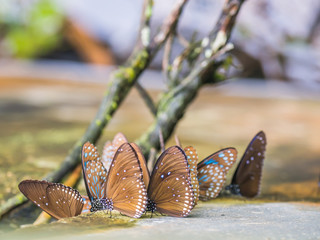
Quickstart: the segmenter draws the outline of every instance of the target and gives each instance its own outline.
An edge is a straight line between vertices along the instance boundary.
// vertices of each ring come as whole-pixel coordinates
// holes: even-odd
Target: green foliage
[[[52,0],[38,0],[29,8],[21,8],[18,14],[13,18],[11,13],[7,12],[2,12],[0,18],[0,26],[4,25],[6,30],[5,31],[3,39],[2,51],[5,51],[7,55],[9,55],[20,58],[32,58],[43,54],[54,48],[60,41],[62,36],[60,32],[63,24],[63,16]],[[11,2],[10,4],[15,4]]]

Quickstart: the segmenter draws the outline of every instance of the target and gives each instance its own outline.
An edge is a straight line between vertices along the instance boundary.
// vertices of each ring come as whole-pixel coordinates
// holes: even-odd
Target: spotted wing
[[[105,185],[107,177],[107,171],[104,167],[101,161],[97,150],[95,146],[88,142],[83,145],[82,152],[82,162],[83,172],[87,193],[90,200],[97,199],[105,198]]]
[[[117,147],[116,148],[116,150],[123,144],[128,142],[128,141],[124,134],[120,132],[118,133],[114,136],[114,138],[112,142],[113,146]]]
[[[198,153],[197,155],[196,149],[191,146],[187,146],[189,147],[184,148],[185,153],[187,157],[188,162],[188,166],[190,170],[191,184],[193,189],[194,197],[194,205],[197,205],[197,203],[199,199],[199,184],[197,176],[198,172],[197,174]]]
[[[248,146],[244,154],[241,159],[237,168],[233,176],[231,184],[239,186],[240,194],[245,197],[252,198],[258,195],[260,191],[260,184],[262,175],[262,171],[266,148],[266,137],[264,132],[260,131],[252,140]]]
[[[191,185],[190,172],[188,165],[187,157],[182,149],[177,146],[173,146],[164,151],[160,156],[156,163],[152,172],[148,189],[148,194],[149,200],[155,203],[158,212],[177,217],[184,217],[189,214],[194,205],[194,201],[193,190]]]
[[[101,160],[105,168],[108,170],[110,166],[110,162],[111,163],[114,156],[115,150],[116,150],[110,141],[107,141],[104,146],[102,155]]]
[[[114,136],[112,143],[108,141],[105,145],[104,148],[102,156],[102,160],[104,167],[108,170],[109,170],[111,163],[114,157],[116,151],[123,143],[127,143],[128,141],[124,134],[123,134],[120,132]]]
[[[131,145],[134,149],[135,150],[138,157],[139,163],[142,170],[144,185],[145,183],[145,185],[147,189],[149,184],[150,178],[150,174],[148,169],[147,166],[145,159],[141,151],[139,146],[137,144],[133,143],[131,143]]]
[[[82,200],[78,191],[60,184],[50,183],[46,181],[30,180],[25,180],[20,183],[19,186],[20,191],[30,200],[39,207],[53,217],[58,219],[62,218],[75,216],[80,214],[83,206]]]
[[[147,196],[146,189],[142,177],[142,171],[139,162],[138,157],[133,147],[128,143],[123,143],[117,150],[113,160],[111,164],[107,180],[107,184],[106,191],[107,198],[112,200],[114,209],[119,211],[124,214],[131,217],[138,218],[142,215],[146,208]]]
[[[81,214],[83,214],[91,212],[90,209],[91,211],[91,203],[90,199],[86,196],[82,196],[83,203],[84,203]]]
[[[237,152],[235,148],[227,148],[219,151],[209,156],[199,163],[197,168],[198,172],[198,177],[200,192],[200,197],[199,195],[200,200],[205,201],[215,198],[218,196],[226,180],[226,176],[228,172],[236,160],[237,156]]]
[[[54,212],[57,216],[64,217],[71,217],[75,216],[80,215],[83,207],[83,201],[81,196],[79,192],[76,190],[72,188],[59,183],[52,183],[47,187],[46,192],[47,196],[49,200],[48,205],[54,208]]]

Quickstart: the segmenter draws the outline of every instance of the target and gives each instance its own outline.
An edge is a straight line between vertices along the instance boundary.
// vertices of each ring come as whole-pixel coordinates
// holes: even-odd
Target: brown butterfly
[[[188,166],[190,170],[191,184],[193,190],[194,196],[194,205],[197,205],[197,203],[199,199],[199,184],[197,176],[198,172],[197,170],[198,156],[196,149],[191,146],[187,146],[189,147],[184,148],[185,153],[187,157],[188,162]]]
[[[189,215],[194,205],[194,201],[193,190],[191,185],[190,172],[188,165],[187,157],[182,149],[177,146],[173,146],[163,152],[158,159],[153,169],[148,187],[148,200],[147,211],[155,212],[155,211],[175,217],[185,217]]]
[[[110,166],[116,151],[123,143],[127,143],[128,141],[124,134],[123,134],[119,132],[115,135],[113,140],[112,142],[108,141],[105,143],[102,155],[102,159],[101,160],[106,170],[109,170]]]
[[[133,148],[130,143],[124,143],[116,151],[108,172],[106,180],[100,177],[105,174],[106,170],[102,168],[103,164],[101,162],[95,147],[91,143],[87,143],[83,146],[82,155],[82,161],[86,187],[89,198],[91,202],[91,211],[104,210],[112,211],[114,209],[128,216],[136,218],[140,217],[146,208],[147,198],[147,192],[143,180],[143,176],[136,151]],[[93,147],[95,149],[89,157],[90,148],[92,152]],[[92,156],[94,156],[92,160],[87,159]],[[87,166],[91,167],[89,172]],[[92,161],[90,165],[87,165]]]
[[[265,156],[266,146],[267,141],[265,133],[262,131],[258,132],[249,144],[244,154],[241,159],[233,176],[232,181],[230,185],[225,188],[231,191],[231,193],[244,196],[244,197],[251,198],[255,197],[259,194],[260,190],[260,183],[261,181],[263,164]]]
[[[20,191],[30,200],[36,205],[53,217],[57,219],[76,216],[80,214],[82,210],[83,206],[83,201],[81,196],[78,191],[72,188],[59,183],[51,183],[46,181],[30,180],[24,180],[18,186]]]

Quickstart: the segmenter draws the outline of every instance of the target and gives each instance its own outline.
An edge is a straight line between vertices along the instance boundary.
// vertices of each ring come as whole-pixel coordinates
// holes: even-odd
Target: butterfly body
[[[91,207],[90,211],[93,212],[101,210],[113,210],[113,205],[112,200],[108,199],[96,199],[92,201],[91,202]]]

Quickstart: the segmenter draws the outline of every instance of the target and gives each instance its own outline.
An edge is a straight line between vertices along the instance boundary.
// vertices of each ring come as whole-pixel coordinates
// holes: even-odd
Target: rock
[[[62,235],[69,239],[82,240],[93,239],[97,240],[102,239],[110,239],[114,240],[121,239],[157,240],[168,239],[184,240],[205,239],[277,239],[317,239],[320,235],[319,221],[320,217],[320,204],[288,203],[265,203],[257,201],[251,201],[223,199],[221,200],[216,200],[206,203],[200,203],[187,218],[177,218],[165,216],[154,216],[150,219],[150,214],[145,215],[137,221],[133,220],[134,225],[124,219],[124,217],[117,215],[113,215],[113,220],[106,221],[107,219],[99,213],[92,216],[82,216],[68,220],[68,224],[60,221],[56,223],[42,226],[39,234],[39,227],[34,227],[33,231],[25,229],[20,230],[18,235],[17,233],[7,234],[5,239],[13,239],[20,236],[29,239],[41,238],[61,239]],[[94,224],[86,218],[90,218],[94,219]],[[118,223],[117,228],[111,226]],[[100,225],[97,220],[101,217]],[[49,233],[54,231],[54,235]],[[70,231],[67,230],[69,226]]]

